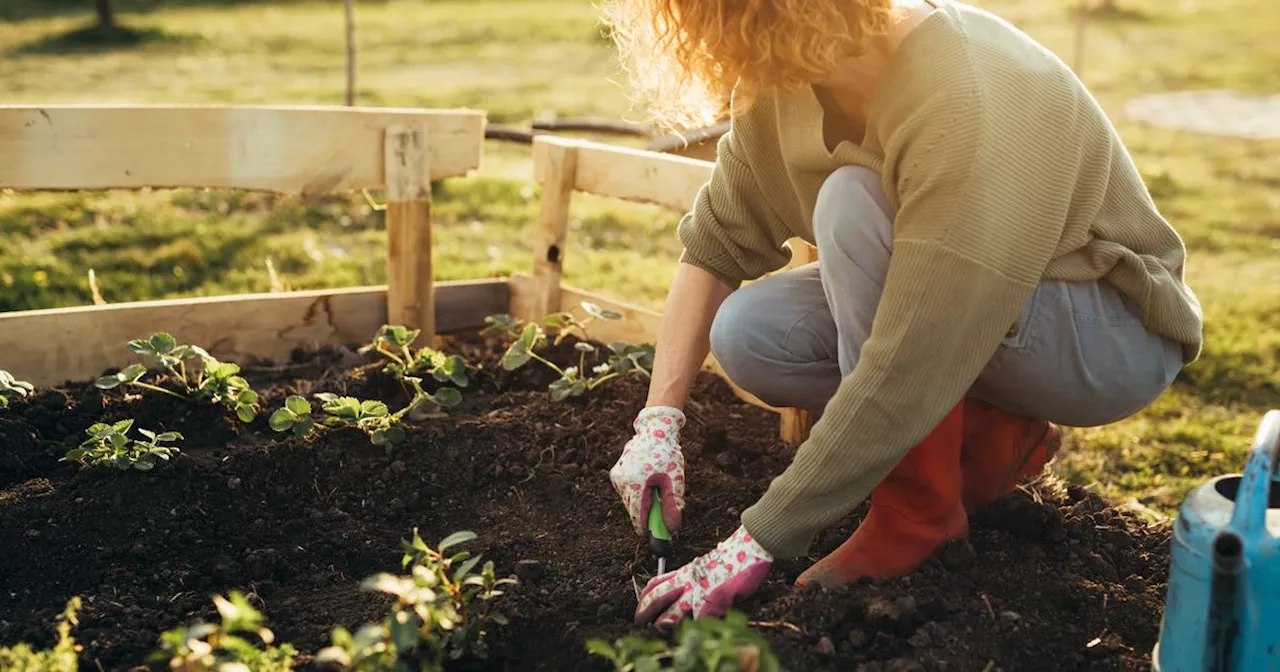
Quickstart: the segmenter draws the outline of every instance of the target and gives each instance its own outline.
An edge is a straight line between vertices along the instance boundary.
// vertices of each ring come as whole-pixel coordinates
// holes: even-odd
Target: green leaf
[[[306,415],[301,417],[297,423],[293,427],[294,434],[298,436],[305,437],[313,433],[315,426],[314,418],[310,415]]]
[[[389,620],[389,632],[390,638],[398,651],[407,652],[412,651],[417,645],[419,640],[418,629],[421,625],[421,621],[413,613],[402,611],[396,611]]]
[[[322,402],[326,402],[334,400],[338,398],[337,394],[326,392],[321,392],[313,395],[316,399]]]
[[[603,639],[593,638],[586,641],[585,646],[588,653],[606,658],[617,666],[622,666],[622,661],[612,645]]]
[[[116,422],[111,427],[112,431],[122,434],[126,434],[133,426],[135,420],[127,418]]]
[[[257,413],[252,406],[244,404],[238,404],[235,409],[237,417],[242,421],[246,423],[252,423],[256,417]]]
[[[285,408],[298,416],[309,415],[312,411],[312,407],[309,401],[299,395],[291,395],[286,399]]]
[[[154,442],[156,439],[156,434],[153,432],[144,428],[139,428],[137,431],[145,437],[152,440]]]
[[[360,413],[362,416],[381,417],[388,415],[389,411],[387,405],[383,402],[375,400],[367,400],[360,403]]]
[[[482,561],[482,556],[476,556],[469,559],[457,568],[454,573],[453,578],[453,583],[460,583],[467,577],[477,564]]]
[[[105,390],[114,389],[123,383],[123,381],[119,374],[114,375],[99,377],[95,382],[95,387]]]
[[[574,347],[576,351],[584,353],[593,353],[597,350],[592,344],[585,342],[577,342]]]
[[[275,431],[279,432],[286,431],[293,427],[299,420],[299,416],[290,409],[286,407],[277,410],[269,417],[269,426]]]
[[[371,435],[371,441],[373,445],[382,446],[393,446],[404,442],[407,437],[405,430],[399,425],[393,425],[384,429],[375,430]]]
[[[550,328],[554,328],[558,329],[566,327],[574,323],[574,319],[571,313],[565,312],[558,312],[547,315],[544,319],[544,325]]]
[[[325,402],[323,406],[323,410],[341,418],[356,420],[360,415],[361,407],[360,401],[353,397],[338,397]]]
[[[157,332],[150,337],[148,342],[152,352],[162,355],[171,353],[177,345],[176,339],[172,335],[167,332]]]
[[[462,401],[462,393],[455,388],[444,387],[437,390],[435,394],[431,396],[431,400],[436,404],[443,407],[453,407]]]
[[[84,448],[77,448],[68,451],[64,456],[63,461],[76,461],[88,454],[89,450]]]
[[[522,343],[526,350],[532,350],[537,342],[539,335],[539,329],[537,324],[529,323],[523,330],[520,336],[519,342]]]
[[[123,382],[134,382],[140,379],[147,371],[145,365],[139,364],[132,364],[118,374]]]
[[[160,433],[155,439],[160,442],[181,440],[185,438],[181,433],[174,431]]]
[[[584,301],[579,305],[590,315],[598,319],[614,321],[623,319],[624,315],[611,310],[603,309],[597,305],[588,301]]]
[[[513,343],[508,349],[501,360],[501,364],[504,369],[508,371],[513,371],[520,368],[530,361],[532,357],[527,346],[522,339]]]
[[[556,402],[561,402],[567,399],[571,394],[573,381],[567,380],[562,378],[553,382],[549,385],[549,390],[551,399]]]
[[[437,548],[438,552],[442,553],[449,548],[453,546],[471,541],[478,537],[475,533],[468,531],[458,531],[448,536],[440,542]]]
[[[383,572],[372,575],[361,582],[361,587],[365,589],[395,595],[400,595],[405,588],[405,581],[399,577]]]

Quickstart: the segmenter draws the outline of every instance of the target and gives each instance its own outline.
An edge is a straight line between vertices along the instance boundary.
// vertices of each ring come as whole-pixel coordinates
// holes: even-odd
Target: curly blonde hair
[[[832,71],[839,59],[864,52],[871,38],[885,33],[895,15],[893,0],[608,0],[603,9],[604,23],[619,48],[622,63],[660,126],[689,129],[714,123],[728,112],[731,93],[735,115],[749,107],[760,93],[770,90],[792,89],[813,83]]]

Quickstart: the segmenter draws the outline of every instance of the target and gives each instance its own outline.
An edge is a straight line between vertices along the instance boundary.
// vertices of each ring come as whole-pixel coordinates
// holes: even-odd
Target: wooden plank
[[[521,316],[527,319],[537,319],[560,309],[560,295],[570,211],[577,171],[577,147],[570,143],[557,142],[554,138],[540,137],[534,139],[535,174],[540,176],[541,189],[538,231],[534,244],[534,262],[533,266],[534,298],[531,314]]]
[[[435,338],[431,228],[431,191],[428,177],[428,131],[421,122],[406,126],[398,125],[388,129],[386,137],[385,162],[387,197],[386,217],[388,241],[387,264],[389,321],[421,330],[421,343],[434,344]]]
[[[626,200],[632,202],[658,205],[677,212],[689,211],[700,188],[709,180],[714,163],[685,157],[582,140],[539,136],[544,142],[534,144],[535,180],[545,182],[546,176],[538,172],[540,166],[549,166],[550,162],[538,155],[555,147],[572,146],[577,148],[577,168],[574,186],[579,191]]]
[[[196,344],[231,362],[253,357],[272,359],[288,357],[293,349],[367,342],[387,320],[386,286],[365,287],[183,299],[0,313],[0,368],[37,385],[46,386],[94,378],[110,367],[122,367],[139,360],[125,348],[128,341],[162,330],[172,332],[180,342]],[[442,332],[482,329],[486,316],[508,310],[510,299],[506,280],[487,280],[436,283],[436,322]]]
[[[461,175],[479,167],[483,149],[485,116],[481,111],[307,106],[230,106],[184,105],[128,106],[92,105],[0,106],[0,188],[23,190],[74,190],[198,187],[247,189],[304,194],[340,193],[363,188],[381,188],[384,183],[383,136],[388,126],[425,122],[431,130],[428,149],[432,180]]]
[[[615,311],[623,315],[625,319],[618,321],[597,321],[588,326],[590,338],[606,343],[619,340],[634,343],[656,343],[662,317],[660,312],[572,286],[561,285],[562,306],[566,310],[579,305],[583,301],[590,301],[605,309]],[[535,296],[533,279],[527,276],[518,275],[510,278],[510,313],[514,315],[529,314]],[[783,410],[770,406],[732,382],[711,355],[704,364],[703,369],[722,378],[739,398],[752,405],[775,412]]]

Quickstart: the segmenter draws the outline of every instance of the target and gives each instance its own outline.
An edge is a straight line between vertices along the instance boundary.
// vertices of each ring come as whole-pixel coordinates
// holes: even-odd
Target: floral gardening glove
[[[658,625],[674,625],[691,613],[695,619],[707,616],[723,616],[733,605],[735,599],[751,595],[763,581],[772,564],[773,557],[754,540],[744,527],[739,527],[734,534],[711,551],[677,570],[653,578],[641,593],[635,619],[638,626],[656,619]]]
[[[655,486],[659,491],[664,522],[668,530],[673,534],[678,530],[685,501],[684,459],[679,444],[679,431],[685,421],[685,415],[674,407],[658,406],[645,408],[638,414],[633,423],[636,435],[624,446],[621,456],[610,472],[610,480],[622,499],[637,533],[643,536],[646,531],[646,520]]]

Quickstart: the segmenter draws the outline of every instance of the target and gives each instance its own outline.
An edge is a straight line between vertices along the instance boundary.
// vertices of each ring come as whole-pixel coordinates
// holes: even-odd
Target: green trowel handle
[[[671,550],[671,535],[664,522],[662,514],[662,506],[658,488],[654,488],[647,523],[649,534],[649,541],[651,552],[658,557],[669,557]]]

